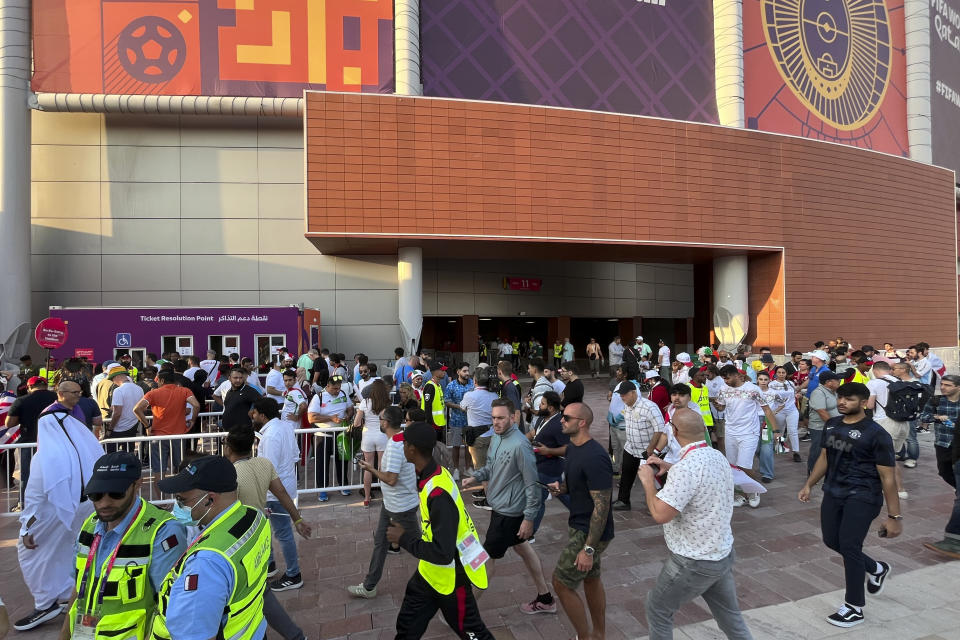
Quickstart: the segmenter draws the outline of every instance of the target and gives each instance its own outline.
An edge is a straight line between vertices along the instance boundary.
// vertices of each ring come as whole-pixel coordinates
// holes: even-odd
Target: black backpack
[[[916,420],[932,395],[927,386],[915,381],[897,381],[888,383],[888,400],[887,405],[883,407],[887,416],[894,420],[902,422]]]

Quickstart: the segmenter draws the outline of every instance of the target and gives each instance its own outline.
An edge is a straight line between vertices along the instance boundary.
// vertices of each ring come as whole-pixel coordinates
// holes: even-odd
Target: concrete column
[[[463,315],[461,323],[461,334],[460,339],[462,351],[462,359],[473,367],[477,365],[479,361],[477,338],[479,334],[479,316],[475,315]]]
[[[745,127],[744,93],[742,5],[742,0],[714,0],[714,31],[716,96],[720,123],[725,126],[741,128]]]
[[[422,249],[418,247],[403,247],[398,250],[398,313],[402,336],[404,341],[404,349],[409,353],[415,353],[423,327],[423,280]]]
[[[716,257],[713,262],[713,322],[716,339],[724,349],[732,349],[744,339],[749,328],[748,259],[746,255]]]
[[[909,149],[910,158],[927,163],[932,163],[931,86],[931,76],[930,61],[931,54],[930,31],[930,0],[905,0],[904,5],[905,21],[907,117]]]
[[[15,352],[4,354],[3,361],[19,365],[18,359],[29,345],[31,301],[31,204],[31,120],[28,105],[31,57],[30,36],[30,0],[3,0],[0,4],[0,260],[4,266],[4,289],[0,312],[0,344],[10,342],[18,328],[25,324],[25,338],[7,347]]]
[[[418,96],[423,94],[423,90],[420,72],[420,41],[419,0],[395,0],[395,90],[397,94]]]

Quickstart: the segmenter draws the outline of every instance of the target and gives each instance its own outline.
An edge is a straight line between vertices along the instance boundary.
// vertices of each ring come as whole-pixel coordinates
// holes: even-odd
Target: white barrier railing
[[[222,431],[204,431],[198,433],[158,436],[141,436],[122,438],[107,438],[100,441],[106,451],[127,450],[140,458],[143,464],[141,496],[156,504],[171,504],[173,499],[162,495],[157,486],[159,479],[177,472],[177,466],[190,451],[205,455],[222,453],[222,441],[228,434]],[[294,430],[302,454],[297,465],[298,487],[297,495],[302,505],[304,497],[325,492],[360,489],[363,485],[362,473],[352,460],[340,460],[337,454],[336,436],[347,429],[340,426]],[[0,516],[17,516],[22,499],[23,482],[13,482],[22,477],[36,451],[36,443],[0,444]],[[216,417],[219,413],[207,413],[198,417]]]

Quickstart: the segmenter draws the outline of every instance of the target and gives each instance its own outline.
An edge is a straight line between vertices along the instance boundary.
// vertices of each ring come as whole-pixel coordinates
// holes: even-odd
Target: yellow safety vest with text
[[[555,358],[559,358],[562,356],[563,346],[564,345],[554,345],[553,352],[554,350],[554,356]]]
[[[477,539],[476,545],[481,543],[472,519],[466,511],[460,494],[449,472],[444,468],[438,466],[439,473],[431,478],[419,492],[422,538],[425,542],[432,542],[433,536],[427,502],[429,495],[436,489],[440,489],[449,494],[457,506],[459,517],[456,541],[459,543],[471,535]],[[418,573],[439,593],[445,595],[453,593],[456,581],[456,559],[445,565],[437,565],[421,559],[418,565]],[[488,585],[486,572],[484,564],[475,570],[465,563],[460,562],[471,583],[481,589],[486,589]]]
[[[432,417],[434,426],[441,427],[446,426],[445,411],[445,407],[443,390],[438,383],[431,379],[425,385],[434,385],[435,391],[430,410]],[[421,410],[427,411],[428,410],[425,406],[425,394],[421,393],[420,406]]]
[[[149,570],[156,536],[161,526],[174,517],[169,513],[140,498],[140,511],[120,541],[113,566],[108,574],[104,575],[111,553],[104,556],[101,567],[86,566],[91,546],[95,538],[96,514],[91,514],[84,523],[78,538],[76,565],[77,576],[76,587],[78,594],[84,585],[84,593],[73,602],[69,612],[68,621],[72,634],[78,611],[82,606],[82,615],[99,615],[95,633],[96,640],[136,639],[141,640],[147,637],[150,621],[156,607],[156,594],[149,578]],[[96,603],[102,590],[103,600],[97,611]]]
[[[709,399],[709,394],[708,389],[705,384],[699,388],[691,384],[689,386],[691,390],[691,398],[692,402],[698,405],[705,425],[709,427],[714,425]]]

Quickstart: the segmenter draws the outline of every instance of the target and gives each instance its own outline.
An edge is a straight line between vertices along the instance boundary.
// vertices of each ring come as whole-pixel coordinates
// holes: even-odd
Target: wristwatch
[[[888,515],[889,520],[890,519],[897,520],[903,520],[903,515]]]
[[[583,550],[587,555],[592,557],[595,553],[595,549],[589,545],[585,545],[583,549]]]

